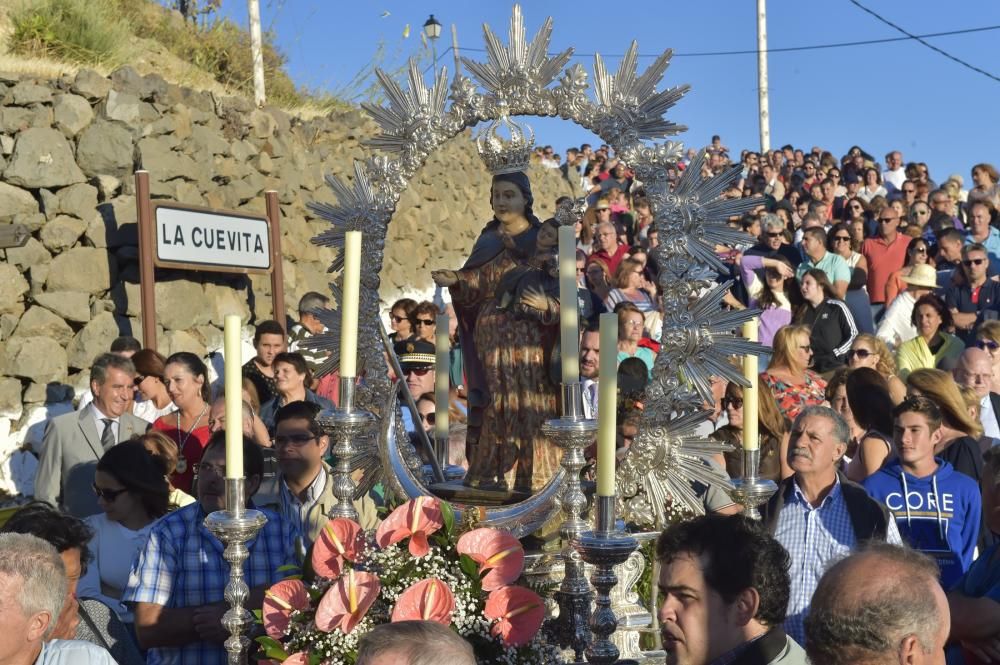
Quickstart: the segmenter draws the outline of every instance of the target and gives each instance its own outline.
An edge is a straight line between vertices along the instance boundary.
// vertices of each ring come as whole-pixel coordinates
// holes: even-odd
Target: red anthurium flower
[[[308,665],[308,654],[304,652],[296,652],[296,653],[289,655],[284,661],[280,662],[273,660],[262,661],[262,665]]]
[[[516,580],[522,572],[524,563],[524,550],[519,541],[508,533],[490,528],[479,528],[468,532],[459,538],[456,548],[459,554],[467,555],[479,564],[480,576],[485,571],[489,571],[482,579],[482,587],[484,591],[494,591],[510,584]]]
[[[329,521],[321,532],[313,547],[311,562],[313,569],[317,575],[330,579],[335,579],[342,574],[344,560],[352,562],[356,561],[358,553],[363,547],[363,533],[361,527],[354,521],[344,518],[337,518]]]
[[[379,547],[384,549],[408,537],[410,541],[408,547],[411,555],[418,558],[427,554],[429,550],[428,537],[443,526],[443,521],[440,503],[437,499],[422,496],[411,500],[400,506],[383,521],[376,531],[376,541]]]
[[[380,593],[381,585],[376,575],[364,572],[357,572],[352,569],[336,581],[326,592],[318,605],[315,617],[315,622],[318,629],[326,633],[338,627],[345,634],[350,633],[363,618]]]
[[[520,646],[530,641],[540,628],[545,616],[545,607],[542,598],[527,588],[516,586],[508,586],[491,593],[487,600],[483,613],[487,618],[497,620],[491,629],[493,635],[501,638],[504,644],[510,646]]]
[[[266,631],[269,636],[276,639],[283,637],[289,625],[291,613],[295,610],[303,610],[309,607],[309,597],[304,584],[299,580],[284,580],[274,585],[266,591],[262,609],[263,619]]]
[[[391,618],[392,622],[411,620],[435,621],[446,626],[451,624],[452,614],[456,606],[453,594],[446,584],[435,578],[429,578],[421,581],[413,585],[403,592],[397,600]]]

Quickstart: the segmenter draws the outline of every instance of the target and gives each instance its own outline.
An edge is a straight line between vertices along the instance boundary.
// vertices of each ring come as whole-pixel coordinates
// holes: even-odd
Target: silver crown
[[[480,156],[490,173],[494,175],[527,171],[534,146],[534,136],[532,128],[526,124],[527,134],[519,124],[511,120],[506,113],[503,113],[476,137],[477,148]],[[510,135],[510,139],[504,139],[499,132],[502,126]]]

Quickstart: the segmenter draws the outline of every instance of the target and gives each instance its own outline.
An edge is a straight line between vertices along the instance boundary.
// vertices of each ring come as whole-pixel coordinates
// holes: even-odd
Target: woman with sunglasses
[[[415,306],[410,315],[409,319],[413,332],[412,337],[433,343],[435,342],[436,324],[436,317],[440,313],[438,308],[433,302],[427,301],[422,301]]]
[[[846,355],[858,331],[850,310],[844,302],[834,296],[827,274],[821,269],[813,268],[806,271],[800,279],[800,288],[804,302],[798,309],[794,317],[795,323],[810,326],[811,330],[810,342],[813,353],[813,369],[822,375],[843,366]]]
[[[163,466],[139,441],[131,440],[110,448],[98,462],[93,485],[102,512],[84,519],[94,533],[88,545],[91,560],[80,580],[77,592],[78,596],[99,599],[115,611],[124,622],[133,622],[133,615],[121,602],[122,594],[127,584],[133,560],[144,547],[153,523],[168,511],[169,488]]]
[[[132,360],[136,370],[134,385],[142,399],[134,401],[132,410],[133,414],[151,423],[155,422],[160,417],[174,412],[176,408],[168,392],[163,379],[166,362],[165,357],[151,349],[142,349],[133,355]]]
[[[828,235],[827,250],[843,258],[851,270],[851,276],[844,300],[860,332],[874,333],[875,328],[871,313],[870,301],[867,291],[868,264],[866,259],[858,250],[860,246],[856,246],[846,223],[841,222],[833,226]]]
[[[916,237],[911,240],[906,252],[903,268],[890,274],[886,284],[886,303],[891,304],[899,294],[907,288],[907,283],[902,279],[910,275],[915,267],[919,265],[929,265],[933,267],[933,261],[929,255],[929,244],[923,237]],[[928,209],[925,203],[920,202],[913,207],[922,206]]]
[[[886,344],[882,339],[870,334],[862,333],[856,337],[847,355],[847,367],[852,369],[871,368],[878,372],[885,380],[894,405],[899,404],[906,397],[906,385],[896,374],[896,365],[894,357]]]
[[[760,438],[760,462],[759,475],[777,483],[794,473],[787,464],[787,452],[790,429],[790,424],[780,412],[772,395],[767,391],[760,391],[758,402],[758,430]],[[728,417],[728,424],[711,433],[710,438],[732,444],[735,450],[724,453],[726,470],[730,477],[743,477],[743,423],[744,415],[743,388],[736,383],[728,382],[722,402],[722,407]]]
[[[927,294],[918,299],[915,303],[911,320],[918,333],[916,337],[901,344],[896,350],[896,359],[900,377],[905,380],[910,373],[918,369],[933,368],[955,361],[965,348],[962,340],[944,331],[952,326],[952,315],[943,301],[935,295]]]
[[[644,289],[645,279],[641,263],[636,259],[629,257],[621,261],[616,272],[615,281],[615,288],[610,291],[603,303],[608,311],[613,311],[619,303],[628,302],[634,305],[642,312],[648,312],[656,309],[656,304],[653,299],[653,295]]]
[[[809,326],[792,324],[784,327],[775,335],[773,343],[774,353],[765,371],[760,375],[761,385],[768,388],[778,405],[779,409],[789,420],[793,420],[805,406],[825,404],[825,396],[826,382],[817,374],[809,369],[813,354],[810,339],[811,332]]]
[[[994,320],[988,320],[981,323],[976,330],[976,337],[975,346],[987,352],[991,359],[993,379],[992,380],[992,392],[1000,392],[1000,321]]]
[[[846,474],[851,481],[860,482],[880,469],[893,450],[893,425],[892,412],[894,405],[890,395],[888,382],[877,370],[867,367],[860,367],[851,371],[846,383],[846,395],[856,425],[864,430],[858,438],[858,447],[856,453],[847,467]]]
[[[389,336],[390,341],[394,343],[398,341],[409,339],[413,333],[413,329],[410,320],[410,318],[417,304],[415,300],[408,298],[398,299],[391,307],[389,312],[390,320],[390,327],[393,332]]]
[[[748,304],[750,308],[758,308],[762,310],[759,320],[759,341],[762,345],[770,347],[776,332],[791,322],[793,308],[801,304],[801,297],[794,278],[794,268],[789,260],[778,254],[766,256],[738,254],[735,258],[749,296]],[[762,269],[764,273],[764,280],[759,279],[758,274]]]

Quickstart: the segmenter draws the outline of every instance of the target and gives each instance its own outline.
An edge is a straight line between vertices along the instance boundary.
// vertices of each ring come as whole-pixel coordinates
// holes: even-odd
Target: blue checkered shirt
[[[791,492],[779,514],[774,536],[788,551],[791,561],[791,591],[784,628],[785,633],[801,645],[805,643],[804,621],[820,577],[831,564],[851,552],[858,543],[841,490],[840,481],[837,477],[836,483],[817,508],[812,507],[793,478]],[[903,544],[895,524],[891,518],[888,522],[887,543]]]
[[[229,565],[223,558],[224,547],[204,526],[205,513],[197,502],[168,514],[155,524],[147,542],[134,564],[122,600],[129,603],[145,602],[169,608],[195,607],[223,601],[225,587],[229,579]],[[268,521],[255,539],[249,543],[249,556],[244,565],[245,580],[250,588],[277,583],[287,574],[277,570],[282,566],[294,563],[293,532],[275,512],[264,511]],[[223,645],[201,641],[182,647],[150,648],[146,665],[225,665],[227,658]]]

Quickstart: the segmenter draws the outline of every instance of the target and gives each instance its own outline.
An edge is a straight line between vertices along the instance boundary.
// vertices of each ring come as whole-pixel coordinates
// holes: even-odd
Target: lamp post
[[[432,51],[434,72],[435,80],[437,76],[437,71],[436,64],[437,60],[436,51],[436,40],[440,37],[442,25],[431,13],[428,19],[423,25],[423,32],[427,39],[429,39],[432,47]]]

